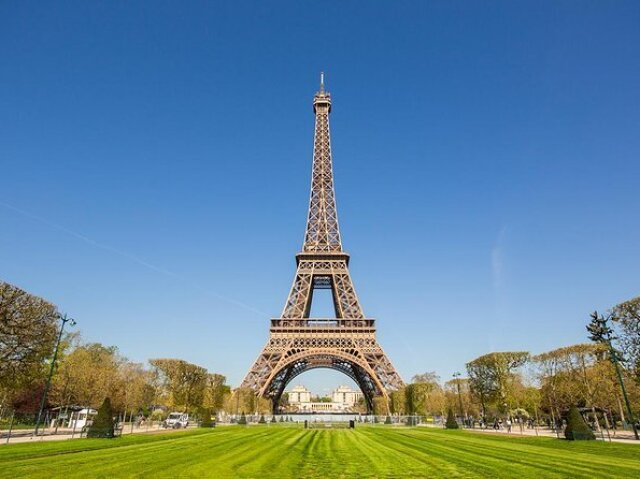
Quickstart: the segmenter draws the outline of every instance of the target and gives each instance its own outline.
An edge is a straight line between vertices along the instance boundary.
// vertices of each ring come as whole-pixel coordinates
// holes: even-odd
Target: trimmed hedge
[[[458,429],[459,427],[452,410],[453,409],[449,408],[445,425],[446,430],[447,429]]]
[[[113,411],[110,400],[107,396],[99,408],[97,414],[87,432],[87,438],[115,438],[114,429]]]
[[[567,425],[564,432],[565,438],[568,440],[595,440],[595,435],[584,420],[577,407],[573,406],[570,409],[568,414]]]
[[[213,422],[211,418],[211,411],[207,408],[202,408],[201,413],[201,418],[200,427],[205,428],[209,428],[213,427]]]

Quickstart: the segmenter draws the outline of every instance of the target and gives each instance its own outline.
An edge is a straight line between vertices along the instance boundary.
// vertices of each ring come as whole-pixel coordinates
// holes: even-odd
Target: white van
[[[176,412],[172,412],[163,423],[164,428],[174,428],[172,429],[186,428],[189,423],[189,417],[187,413]]]

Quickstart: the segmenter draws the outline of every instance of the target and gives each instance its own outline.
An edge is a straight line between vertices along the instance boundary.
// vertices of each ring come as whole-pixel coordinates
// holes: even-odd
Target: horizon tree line
[[[611,349],[600,341],[570,345],[537,354],[524,351],[490,352],[466,363],[467,377],[457,376],[443,383],[435,372],[418,373],[403,389],[390,392],[387,400],[381,397],[375,398],[373,412],[379,415],[396,414],[411,414],[446,417],[449,408],[460,418],[491,419],[508,416],[557,422],[572,405],[588,409],[595,428],[612,426],[609,421],[628,421],[625,403],[610,351],[616,354],[632,411],[638,418],[640,407],[640,296],[615,306],[610,312],[614,340]],[[190,412],[208,411],[213,412],[270,414],[271,401],[256,397],[253,391],[240,388],[232,390],[223,374],[209,372],[200,366],[175,358],[153,358],[147,365],[130,361],[118,352],[117,347],[83,342],[78,332],[68,332],[63,336],[47,403],[47,407],[75,405],[98,407],[106,397],[110,398],[114,411],[122,417],[150,416],[157,407]],[[0,419],[10,409],[27,414],[34,412],[41,397],[57,335],[59,314],[55,305],[0,280]],[[286,408],[286,395],[281,406]]]

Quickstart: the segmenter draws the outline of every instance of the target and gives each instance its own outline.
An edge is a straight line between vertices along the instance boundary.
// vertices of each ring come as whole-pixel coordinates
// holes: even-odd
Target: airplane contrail
[[[262,316],[268,316],[268,314],[242,302],[208,290],[175,273],[152,264],[136,256],[103,243],[98,242],[87,236],[60,225],[40,216],[36,215],[0,200],[0,205],[8,209],[74,237],[93,246],[110,252],[128,259],[142,266],[154,271],[174,278],[191,286],[208,295],[210,295]]]

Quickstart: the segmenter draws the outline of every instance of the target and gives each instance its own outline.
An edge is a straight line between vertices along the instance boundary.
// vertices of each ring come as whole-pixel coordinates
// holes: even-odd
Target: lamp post
[[[66,314],[63,315],[59,314],[58,317],[62,323],[58,336],[49,372],[47,380],[42,396],[34,432],[34,436],[37,436],[40,423],[51,381],[53,374],[61,340],[66,323],[69,322],[71,326],[75,326],[76,322],[73,318],[69,318]]]
[[[592,320],[587,329],[590,334],[590,340],[606,344],[610,353],[610,358],[614,365],[616,373],[624,398],[628,414],[636,440],[640,440],[639,434],[624,382],[619,361],[618,351],[613,347],[612,340],[616,339],[613,335],[613,331],[608,323],[610,319],[614,319],[612,314],[607,317],[600,315],[595,310],[590,316]]]
[[[455,372],[454,371],[453,376],[456,381],[457,390],[460,409],[460,413],[461,419],[464,415],[463,407],[460,388],[460,379],[461,373],[459,372]]]

